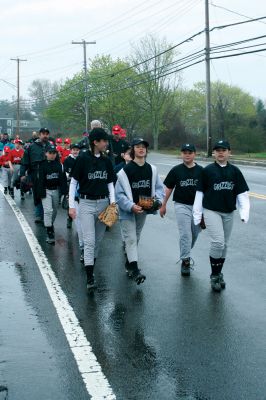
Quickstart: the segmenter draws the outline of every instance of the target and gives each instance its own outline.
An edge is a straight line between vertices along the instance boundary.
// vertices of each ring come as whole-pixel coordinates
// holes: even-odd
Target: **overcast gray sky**
[[[81,69],[83,56],[81,46],[71,44],[71,40],[96,40],[98,44],[87,46],[88,57],[92,58],[97,54],[110,54],[114,57],[124,57],[130,54],[131,43],[150,33],[166,38],[169,43],[175,44],[204,28],[204,0],[75,0],[0,0],[1,9],[0,16],[0,99],[9,99],[16,94],[16,90],[2,80],[4,80],[16,86],[16,63],[9,59],[19,56],[28,59],[21,66],[21,95],[28,98],[27,89],[32,80],[43,78],[58,80],[70,77]],[[211,75],[213,80],[219,79],[239,86],[259,98],[266,99],[265,85],[266,59],[266,52],[227,59],[212,61]],[[215,6],[227,8],[241,14],[254,18],[266,15],[266,0],[210,0],[210,23],[210,27],[245,20],[245,18]],[[215,45],[266,35],[266,19],[261,22],[255,22],[211,33],[211,44]],[[205,79],[204,64],[190,68],[183,72],[183,85],[190,88],[194,82]],[[181,56],[204,47],[204,34],[197,39],[180,47],[179,51]],[[263,38],[260,43],[266,42]]]

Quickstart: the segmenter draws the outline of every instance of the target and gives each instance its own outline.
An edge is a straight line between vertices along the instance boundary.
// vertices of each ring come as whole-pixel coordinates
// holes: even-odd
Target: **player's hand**
[[[142,207],[139,206],[135,204],[132,206],[132,212],[136,214],[144,213],[143,212],[143,211]]]
[[[26,178],[26,176],[21,176],[20,179],[22,181],[24,181]]]
[[[77,218],[76,217],[76,209],[74,208],[69,208],[69,216],[73,219]]]
[[[159,210],[161,218],[165,218],[164,217],[166,214],[166,205],[162,205],[160,208],[160,210]]]

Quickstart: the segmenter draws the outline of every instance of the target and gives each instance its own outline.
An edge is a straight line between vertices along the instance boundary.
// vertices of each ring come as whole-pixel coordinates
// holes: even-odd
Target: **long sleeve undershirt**
[[[69,191],[69,208],[75,208],[75,199],[78,182],[77,180],[72,177],[70,182]],[[112,182],[108,184],[108,185],[110,204],[115,202],[115,194],[113,182]]]
[[[250,203],[248,193],[247,191],[236,196],[236,203],[240,216],[241,220],[242,220],[246,223],[247,223],[249,219]],[[202,217],[203,209],[202,203],[203,199],[203,192],[197,191],[196,194],[194,203],[193,208],[193,216],[194,224],[197,225],[200,223]]]

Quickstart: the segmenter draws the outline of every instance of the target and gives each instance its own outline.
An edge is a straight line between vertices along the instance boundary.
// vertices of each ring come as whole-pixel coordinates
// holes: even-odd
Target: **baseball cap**
[[[127,134],[126,136],[126,129],[122,129],[121,127],[120,133],[120,137],[122,138],[126,138]]]
[[[64,141],[65,144],[71,144],[71,139],[70,138],[66,138]]]
[[[58,144],[62,144],[62,138],[56,138],[56,143]]]
[[[187,143],[183,144],[182,144],[181,148],[181,152],[183,151],[187,151],[196,152],[196,150],[195,145]]]
[[[3,149],[5,153],[9,153],[11,150],[9,146],[4,146],[4,149]]]
[[[14,143],[24,144],[23,143],[23,141],[19,139],[15,139]]]
[[[141,138],[134,138],[131,143],[131,145],[132,147],[139,144],[143,143],[146,147],[149,147],[149,143],[145,140]]]
[[[126,143],[123,147],[123,151],[122,152],[124,153],[128,151],[130,148],[131,150],[131,145],[128,143]]]
[[[121,129],[122,129],[120,125],[116,125],[112,127],[112,133],[115,135],[119,135],[121,131]]]
[[[97,141],[104,140],[108,140],[108,135],[104,129],[102,128],[94,128],[90,133],[89,137],[89,141],[92,143],[95,139]]]
[[[78,143],[74,143],[73,145],[72,143],[70,147],[71,149],[76,148],[80,149],[80,145]]]
[[[216,142],[213,148],[213,150],[216,150],[220,148],[225,149],[226,149],[230,150],[231,148],[229,142],[225,140],[218,140],[220,141]]]
[[[47,148],[46,152],[53,153],[57,153],[58,151],[56,146],[52,145],[51,145],[48,147]]]
[[[48,128],[41,128],[39,131],[39,133],[46,133],[50,134],[50,132]]]

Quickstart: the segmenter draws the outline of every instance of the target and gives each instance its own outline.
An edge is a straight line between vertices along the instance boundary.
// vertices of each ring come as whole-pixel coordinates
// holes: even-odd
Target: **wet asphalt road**
[[[66,230],[65,212],[60,210],[55,226],[57,242],[55,246],[46,245],[44,228],[34,224],[32,216],[33,210],[31,199],[29,195],[21,208],[43,248],[74,310],[98,360],[118,400],[221,400],[234,399],[261,400],[266,399],[266,320],[265,269],[266,253],[265,244],[266,200],[251,197],[251,218],[248,225],[241,223],[237,212],[227,261],[224,270],[227,287],[220,295],[210,291],[208,255],[209,241],[206,232],[201,233],[192,255],[196,262],[195,269],[189,279],[180,277],[178,261],[178,237],[172,201],[169,205],[166,218],[149,216],[140,241],[140,266],[147,276],[147,281],[139,288],[124,274],[124,261],[118,224],[105,235],[100,255],[96,265],[96,276],[98,288],[94,296],[88,296],[85,287],[85,274],[79,262],[79,254],[75,230]],[[9,388],[9,399],[30,400],[89,399],[53,306],[22,231],[4,197],[0,193],[1,233],[0,252],[1,256],[0,271],[0,384]],[[266,169],[241,166],[252,192],[266,194]],[[161,176],[165,175],[176,162],[175,157],[151,154],[148,160],[157,165]]]

